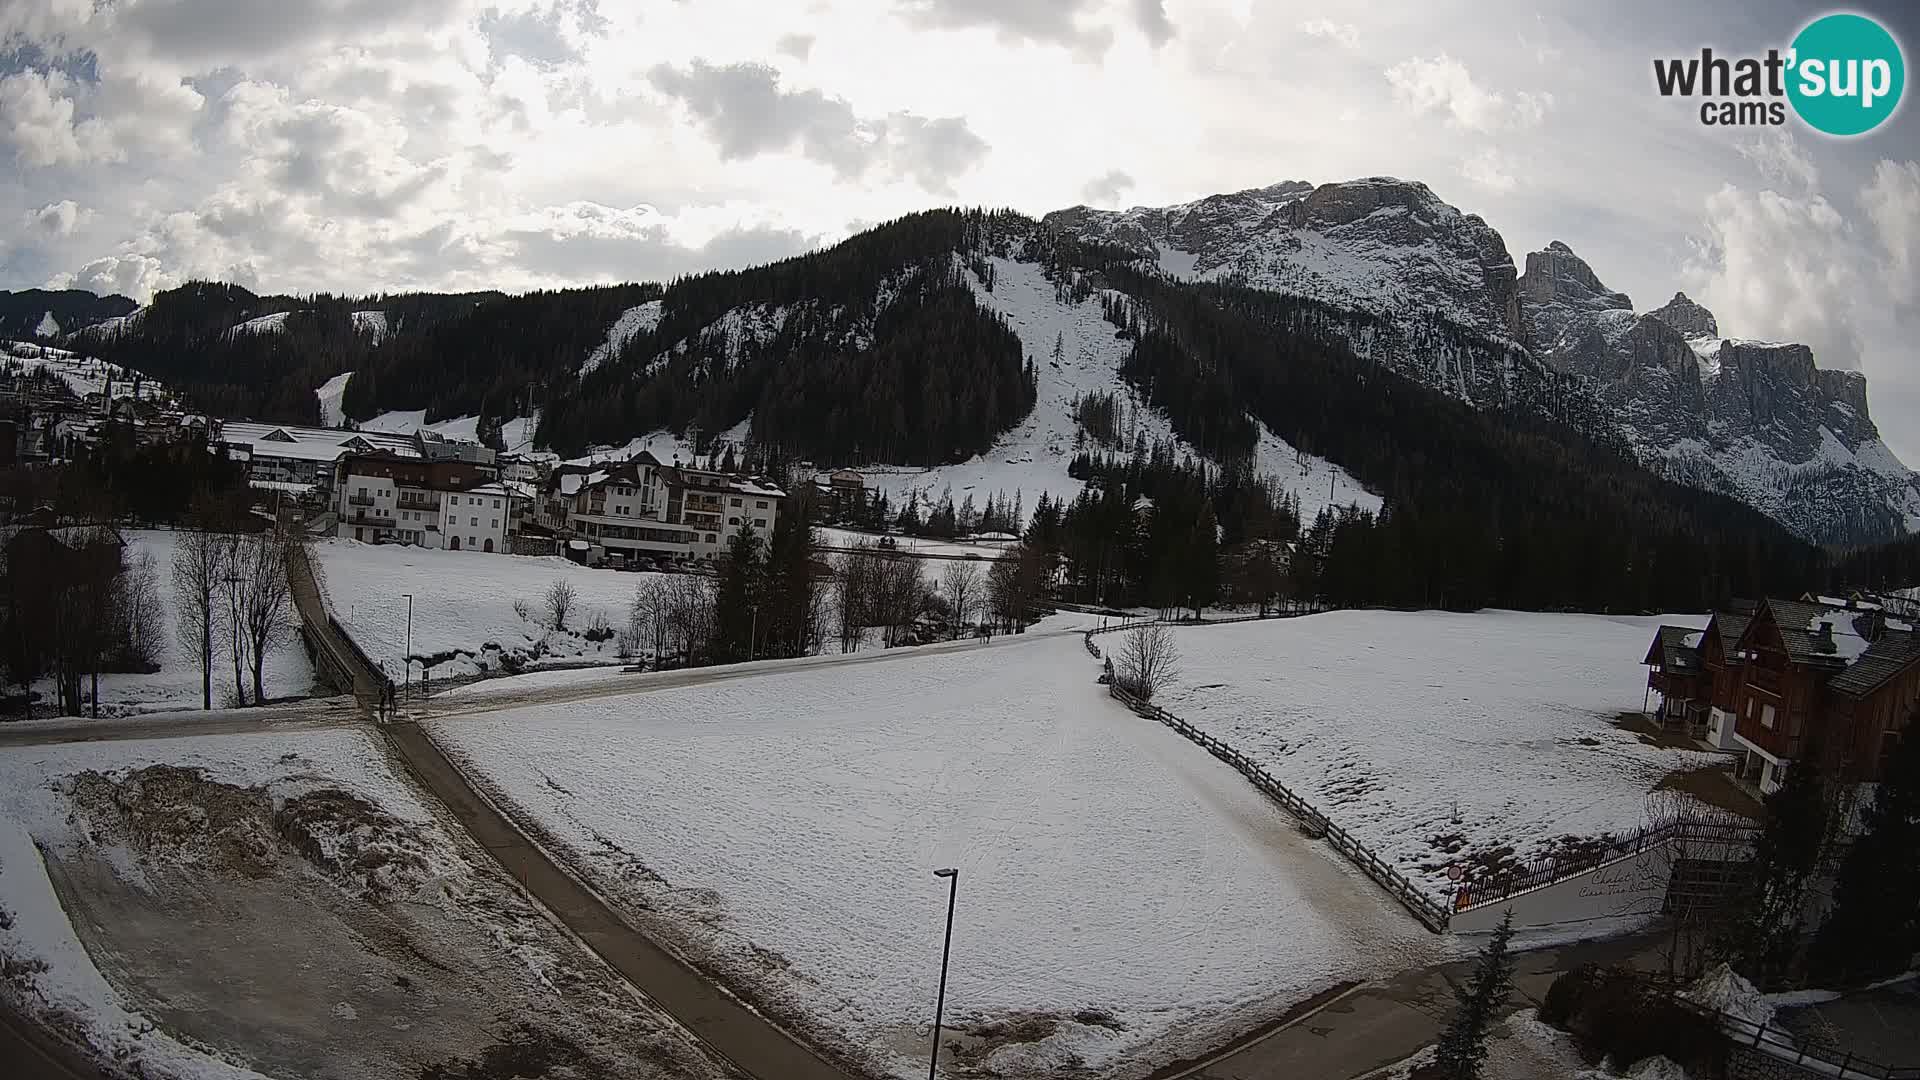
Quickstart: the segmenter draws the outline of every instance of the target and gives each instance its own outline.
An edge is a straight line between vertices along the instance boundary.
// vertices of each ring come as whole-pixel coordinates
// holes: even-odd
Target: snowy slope
[[[821,665],[703,685],[434,721],[433,734],[519,812],[535,818],[593,884],[633,916],[814,1034],[869,1057],[877,1072],[925,1076],[923,1027],[932,1009],[947,891],[929,872],[944,865],[960,870],[946,1017],[957,1032],[1037,1013],[1035,1041],[983,1047],[981,1067],[1018,1077],[1134,1074],[1241,1033],[1332,981],[1422,963],[1444,948],[1358,873],[1301,835],[1276,807],[1233,773],[1163,728],[1139,720],[1100,693],[1079,638],[1065,635],[847,665]]]
[[[0,368],[17,366],[22,371],[45,370],[59,377],[75,395],[84,398],[87,394],[104,392],[110,381],[115,399],[133,396],[136,373],[130,369],[66,350],[31,342],[0,340]],[[143,399],[155,400],[172,396],[161,382],[140,374],[140,394]]]
[[[627,309],[609,326],[604,340],[591,351],[578,372],[583,377],[618,355],[635,336],[650,332],[658,326],[662,312],[662,300],[652,300]]]
[[[354,373],[350,371],[332,377],[315,390],[319,406],[322,425],[328,427],[345,427],[346,419],[341,404],[346,388]]]
[[[1705,625],[1705,616],[1636,617],[1489,612],[1470,614],[1353,611],[1295,619],[1177,630],[1181,671],[1155,702],[1246,754],[1439,899],[1450,896],[1449,864],[1509,845],[1522,861],[1548,851],[1562,838],[1629,833],[1645,823],[1647,795],[1668,773],[1717,761],[1713,755],[1651,747],[1609,721],[1642,706],[1646,675],[1637,663],[1660,623]]]
[[[1067,475],[1078,427],[1073,415],[1074,402],[1085,395],[1109,392],[1134,405],[1136,430],[1150,442],[1170,441],[1200,457],[1176,435],[1166,417],[1142,404],[1118,373],[1131,344],[1115,337],[1115,327],[1103,318],[1098,295],[1079,303],[1059,296],[1039,265],[1000,256],[992,259],[994,286],[990,292],[970,269],[966,275],[980,305],[1003,316],[1037,366],[1037,401],[1032,413],[984,454],[956,465],[913,470],[874,463],[860,470],[899,507],[913,493],[936,500],[950,487],[957,502],[970,492],[979,503],[992,493],[1022,494],[1024,507],[1031,508],[1041,491],[1071,501],[1085,484]],[[1330,502],[1377,510],[1381,502],[1337,466],[1311,455],[1304,455],[1263,427],[1257,454],[1257,470],[1276,476],[1288,489],[1298,493],[1306,521]],[[1060,361],[1052,359],[1056,343],[1062,348]]]
[[[284,331],[286,322],[291,312],[282,312],[269,314],[241,322],[230,329],[229,334],[234,335],[252,333],[275,333]]]
[[[379,345],[388,332],[389,326],[386,313],[377,309],[351,312],[351,320],[355,330],[369,334],[373,345]]]
[[[58,336],[62,331],[59,323],[51,311],[46,311],[36,327],[35,334],[41,338],[53,338]]]

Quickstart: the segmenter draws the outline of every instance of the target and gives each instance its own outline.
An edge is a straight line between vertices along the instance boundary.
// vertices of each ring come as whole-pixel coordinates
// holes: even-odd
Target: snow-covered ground
[[[474,415],[453,418],[430,424],[425,421],[426,410],[387,411],[361,423],[358,430],[399,434],[410,434],[422,430],[439,434],[450,439],[477,442],[479,417]]]
[[[887,534],[885,538],[893,541],[896,551],[917,555],[971,557],[990,561],[1017,541],[1010,539],[979,539],[945,540],[934,538]],[[817,531],[822,545],[830,547],[848,547],[858,543],[878,543],[883,535],[855,530],[821,526]]]
[[[933,1007],[947,895],[933,868],[959,868],[948,1016],[967,1059],[1010,1076],[1067,1075],[1081,1063],[1123,1077],[1214,1045],[1338,979],[1427,962],[1445,946],[1232,772],[1165,729],[1134,717],[1102,694],[1076,634],[868,662],[835,664],[626,695],[432,720],[432,735],[615,902],[780,1017],[902,1076],[924,1070],[925,1029]],[[993,1034],[993,1023],[1026,1018],[1032,1042]]]
[[[143,553],[151,554],[163,610],[160,628],[159,671],[152,673],[113,673],[100,675],[100,714],[106,716],[200,708],[203,701],[201,671],[192,650],[180,645],[173,617],[180,608],[173,595],[172,567],[178,534],[167,530],[124,530],[121,537],[128,543],[127,559],[130,564]],[[297,638],[269,654],[263,673],[263,686],[269,698],[304,696],[314,692],[315,672]],[[213,687],[216,709],[233,701],[233,676],[229,652],[223,649],[216,654]],[[51,679],[35,684],[43,699],[37,710],[44,712],[57,698]],[[244,677],[251,694],[251,672]],[[294,618],[289,604],[289,619]]]
[[[230,335],[257,333],[280,333],[285,331],[286,322],[292,312],[283,311],[268,314],[244,321],[232,327],[229,331]]]
[[[500,670],[503,663],[618,662],[615,639],[589,641],[585,634],[596,611],[614,628],[622,627],[636,587],[651,574],[585,568],[564,559],[359,543],[335,539],[316,543],[314,551],[333,614],[368,655],[400,682],[407,637],[407,593],[413,596],[412,635],[413,678],[421,677],[420,659],[432,660],[430,678],[460,677]],[[553,631],[547,621],[546,593],[558,579],[571,583],[577,592],[576,608],[563,631]],[[516,613],[515,602],[524,602],[529,617]]]
[[[880,464],[860,467],[870,483],[886,491],[894,506],[904,505],[911,492],[935,500],[949,487],[957,501],[970,493],[978,504],[994,493],[1021,494],[1028,509],[1042,492],[1071,501],[1085,485],[1066,473],[1075,448],[1074,400],[1091,394],[1114,393],[1123,403],[1134,402],[1134,422],[1149,441],[1169,440],[1182,444],[1163,415],[1140,404],[1118,373],[1131,345],[1114,337],[1114,327],[1103,318],[1098,295],[1077,304],[1059,297],[1039,265],[994,257],[994,286],[990,292],[969,270],[968,278],[981,305],[1004,316],[1037,366],[1037,402],[1031,414],[985,453],[960,464],[921,469]],[[1300,498],[1303,517],[1309,522],[1323,506],[1356,504],[1377,511],[1381,502],[1336,465],[1310,455],[1301,455],[1262,425],[1256,456],[1258,472],[1273,475]],[[1054,361],[1056,343],[1063,355]]]
[[[351,312],[351,322],[355,330],[369,334],[373,345],[378,346],[390,330],[386,312],[378,310],[362,310]]]
[[[342,405],[342,401],[346,388],[354,373],[349,370],[331,378],[315,390],[316,397],[318,401],[322,427],[345,427],[346,420]]]
[[[678,1027],[632,995],[622,982],[526,901],[499,869],[416,795],[371,731],[338,729],[16,748],[0,752],[0,910],[0,953],[9,975],[0,990],[17,1008],[115,1062],[116,1074],[190,1080],[306,1075],[411,1080],[421,1075],[478,1076],[461,1065],[510,1047],[571,1061],[586,1075],[707,1078],[722,1072]]]
[[[1640,617],[1489,612],[1476,613],[1344,611],[1292,619],[1177,630],[1181,670],[1156,703],[1243,752],[1439,899],[1451,895],[1448,865],[1509,846],[1520,860],[1547,853],[1565,838],[1628,833],[1645,823],[1647,794],[1670,772],[1718,761],[1715,755],[1654,747],[1610,723],[1619,713],[1640,710],[1647,682],[1641,660],[1658,624],[1705,625],[1705,616]]]
[[[661,300],[655,299],[627,309],[609,326],[604,340],[588,353],[578,373],[584,377],[618,355],[635,336],[651,332],[657,327],[662,316],[663,304]]]
[[[17,366],[25,370],[46,370],[59,377],[75,395],[84,398],[87,394],[103,392],[111,381],[115,399],[133,397],[135,373],[131,369],[35,342],[0,341],[0,367]],[[156,400],[169,395],[160,381],[142,375],[140,379],[140,394],[143,399]]]

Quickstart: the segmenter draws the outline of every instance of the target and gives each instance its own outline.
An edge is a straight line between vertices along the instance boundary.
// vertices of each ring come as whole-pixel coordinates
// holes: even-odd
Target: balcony
[[[430,498],[422,497],[409,497],[403,493],[396,504],[400,509],[439,511],[442,505],[441,500],[437,497]]]
[[[372,495],[354,494],[349,496],[348,502],[354,506],[372,506],[376,503]]]

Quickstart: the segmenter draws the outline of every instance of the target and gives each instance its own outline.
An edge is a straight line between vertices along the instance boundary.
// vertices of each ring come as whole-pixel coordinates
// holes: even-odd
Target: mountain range
[[[890,222],[822,251],[751,270],[698,275],[666,285],[626,285],[507,296],[497,293],[288,298],[201,282],[158,295],[149,306],[72,291],[0,293],[0,336],[38,338],[150,372],[223,412],[298,421],[329,419],[471,422],[476,434],[535,430],[534,442],[564,455],[657,442],[670,431],[686,446],[718,433],[816,462],[868,466],[897,497],[939,489],[1078,493],[1067,466],[1087,442],[1083,405],[1091,399],[1118,405],[1125,445],[1166,442],[1219,463],[1246,461],[1298,493],[1304,512],[1332,503],[1377,508],[1395,483],[1344,434],[1249,393],[1310,348],[1328,353],[1333,372],[1382,370],[1519,431],[1543,424],[1673,482],[1740,500],[1809,542],[1866,544],[1920,528],[1920,481],[1878,438],[1860,373],[1820,369],[1806,346],[1725,337],[1712,314],[1682,295],[1642,313],[1560,241],[1515,263],[1498,231],[1415,182],[1379,177],[1319,185],[1293,181],[1167,207],[1109,211],[1077,207],[1041,217],[935,211]],[[1250,347],[1218,348],[1250,328],[1283,346],[1254,364]]]

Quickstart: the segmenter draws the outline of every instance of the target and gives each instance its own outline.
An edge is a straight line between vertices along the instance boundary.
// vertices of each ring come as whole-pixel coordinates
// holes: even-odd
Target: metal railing
[[[1676,821],[1653,827],[1645,826],[1621,838],[1602,837],[1599,842],[1574,855],[1545,857],[1531,862],[1525,870],[1509,872],[1482,882],[1465,883],[1455,891],[1451,908],[1457,913],[1498,903],[1518,894],[1566,880],[1679,839],[1716,844],[1742,844],[1750,842],[1759,831],[1757,826],[1689,821]]]

